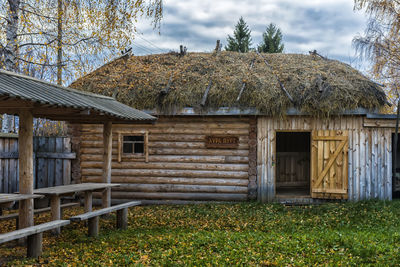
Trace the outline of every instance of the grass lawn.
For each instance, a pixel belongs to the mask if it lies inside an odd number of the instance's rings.
[[[400,264],[400,201],[386,202],[374,202],[327,204],[318,206],[288,207],[276,204],[265,205],[254,203],[197,205],[181,206],[148,206],[131,208],[129,214],[129,229],[121,232],[114,227],[115,217],[101,220],[100,236],[96,238],[86,238],[86,228],[83,223],[75,223],[65,227],[60,237],[51,236],[48,232],[44,236],[44,255],[37,261],[24,258],[25,249],[13,243],[0,245],[0,257],[4,263],[12,265],[32,264],[69,265],[187,265],[195,266],[210,265],[259,265],[263,266],[300,265],[393,265]],[[0,224],[0,232],[11,230],[13,222]],[[36,217],[36,222],[45,221],[49,215]],[[66,212],[66,216],[78,213],[77,209]]]

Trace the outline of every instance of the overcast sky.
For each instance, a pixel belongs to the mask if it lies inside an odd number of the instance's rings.
[[[253,46],[260,43],[263,31],[270,22],[274,23],[282,30],[285,47],[284,53],[308,53],[308,51],[316,49],[322,55],[349,63],[353,66],[360,68],[360,63],[355,60],[355,53],[351,43],[355,35],[362,34],[366,26],[367,20],[363,12],[353,12],[353,0],[235,0],[164,0],[164,15],[161,25],[160,34],[152,29],[148,21],[142,20],[137,24],[139,32],[133,51],[136,55],[180,50],[178,45],[182,44],[187,47],[189,52],[198,51],[202,52],[214,50],[217,38],[225,45],[227,35],[233,33],[234,27],[241,15],[248,24],[252,32]]]

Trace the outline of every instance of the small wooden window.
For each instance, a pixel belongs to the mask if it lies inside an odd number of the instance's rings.
[[[145,139],[143,135],[134,135],[130,136],[126,135],[124,136],[123,137],[123,154],[136,154],[143,155],[144,153],[144,139]]]
[[[132,158],[132,159],[139,158],[144,158],[146,163],[148,160],[148,156],[149,152],[148,147],[148,131],[142,131],[140,132],[118,132],[118,162],[121,162],[123,158],[127,159]]]

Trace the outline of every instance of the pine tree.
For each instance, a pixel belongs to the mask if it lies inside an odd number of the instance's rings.
[[[268,26],[263,34],[263,39],[262,43],[258,46],[258,50],[259,52],[270,53],[282,53],[283,49],[284,49],[284,45],[282,42],[282,34],[281,30],[274,24],[272,23],[268,25]]]
[[[229,35],[228,36],[227,40],[228,44],[224,47],[228,51],[234,51],[244,53],[249,51],[252,44],[251,35],[251,31],[248,26],[246,22],[244,21],[243,17],[241,17],[235,27],[234,33],[233,37]]]

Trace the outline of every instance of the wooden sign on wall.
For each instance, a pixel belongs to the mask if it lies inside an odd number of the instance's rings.
[[[236,136],[206,136],[206,147],[209,148],[237,148],[239,144],[239,138]]]

